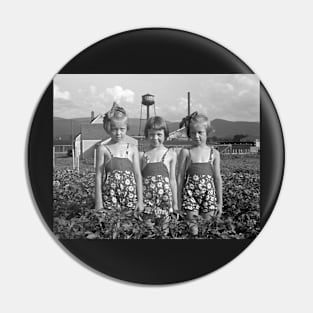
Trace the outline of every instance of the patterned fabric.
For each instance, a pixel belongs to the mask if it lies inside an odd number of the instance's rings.
[[[105,208],[110,209],[119,206],[131,209],[135,209],[137,201],[136,182],[134,175],[132,162],[127,158],[114,157],[110,149],[105,145],[111,156],[111,158],[105,166],[106,174],[106,178],[103,184],[103,203]],[[126,156],[128,155],[128,149],[129,145],[127,145]]]
[[[217,209],[217,202],[215,186],[213,176],[213,149],[211,149],[210,157],[208,162],[204,162],[202,163],[198,162],[196,163],[192,161],[190,156],[190,165],[187,170],[186,175],[186,179],[185,184],[183,189],[182,202],[182,208],[185,212],[190,211],[196,210],[202,213],[206,213],[218,210]]]
[[[169,212],[172,208],[172,192],[169,179],[169,173],[167,168],[164,162],[165,157],[168,151],[168,149],[161,158],[163,159],[159,162],[155,162],[149,163],[149,157],[145,154],[146,161],[147,163],[142,172],[143,174],[143,190],[144,208],[144,212],[152,217],[158,218],[169,217]]]

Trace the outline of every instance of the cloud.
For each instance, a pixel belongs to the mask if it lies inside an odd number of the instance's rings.
[[[259,81],[258,77],[254,74],[236,74],[232,76],[233,80],[237,82],[237,84],[242,86],[243,87],[252,88],[256,87],[259,83]]]
[[[76,104],[70,100],[59,98],[55,98],[53,104],[53,108],[54,116],[68,118],[75,116],[75,114],[79,113],[78,117],[79,116],[83,116],[85,115],[81,115],[81,108]]]
[[[54,94],[54,99],[60,99],[69,100],[71,99],[71,95],[69,91],[61,91],[58,85],[54,84],[54,90],[53,88]]]
[[[231,120],[241,120],[252,121],[259,120],[259,81],[256,75],[248,74],[237,74],[235,75],[220,75],[209,77],[201,84],[201,92],[195,102],[193,109],[201,111],[211,119],[219,118]]]
[[[186,97],[179,97],[181,98],[176,98],[169,106],[169,103],[159,103],[156,107],[156,114],[161,116],[165,118],[168,121],[181,121],[182,118],[186,116],[188,111],[187,106],[187,101],[188,101]],[[193,111],[192,100],[191,101],[191,111]]]
[[[128,89],[124,89],[120,86],[114,86],[114,87],[106,89],[106,93],[112,97],[114,102],[115,101],[118,102],[118,103],[123,100],[129,103],[133,103],[134,102],[135,94],[132,90]]]
[[[90,85],[89,88],[90,93],[93,97],[94,95],[95,97],[97,90],[96,86],[92,85]]]
[[[156,106],[150,108],[150,114],[154,116],[154,109],[157,115],[161,115],[169,121],[179,121],[187,115],[187,90],[191,92],[191,112],[197,111],[206,114],[210,120],[217,118],[232,120],[239,120],[254,121],[259,120],[260,112],[260,87],[259,80],[255,74],[219,74],[215,75],[207,75],[195,76],[195,82],[191,76],[181,77],[183,76],[171,77],[162,74],[161,77],[149,76],[142,81],[136,78],[137,80],[129,80],[125,79],[109,81],[105,80],[89,79],[83,84],[66,83],[55,81],[54,97],[55,111],[59,116],[90,116],[91,110],[97,114],[107,112],[111,107],[114,100],[124,107],[130,117],[139,118],[141,111],[141,94],[148,91],[156,95]],[[146,108],[142,107],[142,116],[146,117]],[[68,76],[63,76],[68,80]]]
[[[188,102],[187,98],[183,97],[182,97],[178,99],[179,106],[184,107],[188,108],[187,107],[187,100]]]
[[[235,89],[233,85],[229,83],[226,83],[225,85],[228,91],[234,91],[234,89]]]
[[[116,86],[102,90],[97,86],[93,84],[90,84],[84,87],[80,87],[76,89],[76,94],[74,91],[72,96],[69,91],[61,91],[58,85],[55,84],[54,93],[54,115],[56,116],[68,118],[75,117],[83,117],[90,116],[90,112],[93,111],[97,114],[106,112],[111,108],[113,101],[120,103],[126,110],[130,116],[140,117],[140,105],[135,105],[135,94],[132,90],[124,88],[120,86]]]
[[[243,95],[250,93],[248,91],[244,89],[244,90],[239,91],[238,96],[240,97],[245,96]]]

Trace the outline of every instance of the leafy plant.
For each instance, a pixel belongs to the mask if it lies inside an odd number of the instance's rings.
[[[154,219],[146,219],[143,215],[138,215],[128,209],[116,206],[100,212],[94,209],[94,187],[95,176],[93,168],[86,167],[79,172],[65,168],[55,169],[53,180],[53,203],[54,231],[57,237],[64,239],[170,239],[182,239],[195,238],[190,235],[188,227],[183,214],[170,216],[168,231],[163,230]],[[260,173],[258,157],[236,156],[222,155],[223,199],[223,214],[221,218],[214,218],[208,222],[199,217],[198,223],[199,231],[197,238],[212,239],[235,239],[254,238],[260,230]]]

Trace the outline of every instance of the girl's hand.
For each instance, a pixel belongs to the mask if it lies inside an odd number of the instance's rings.
[[[217,203],[217,215],[215,215],[219,218],[220,218],[223,212],[222,209],[222,203]]]
[[[144,205],[142,201],[138,201],[136,205],[136,211],[139,211],[137,212],[142,213],[144,210]]]
[[[95,206],[95,210],[98,211],[103,211],[104,209],[102,202],[100,205],[99,203],[97,204],[96,202]]]
[[[173,211],[174,213],[178,213],[179,209],[178,211],[178,205],[176,204],[177,205],[173,205]]]

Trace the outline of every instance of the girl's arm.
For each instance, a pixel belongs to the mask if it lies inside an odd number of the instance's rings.
[[[220,155],[218,151],[216,150],[213,151],[214,155],[213,167],[214,171],[214,180],[216,191],[217,201],[218,211],[218,215],[219,217],[222,213],[222,207],[223,203],[222,196],[222,180],[220,170]]]
[[[142,177],[140,168],[139,153],[137,147],[134,146],[133,149],[133,160],[134,174],[136,182],[137,192],[138,203],[137,206],[139,211],[141,212],[144,210],[143,203],[143,196]]]
[[[103,209],[102,192],[102,187],[103,177],[105,158],[105,148],[102,144],[97,147],[96,160],[96,166],[95,173],[96,171],[95,180],[95,208],[96,210]]]
[[[188,155],[188,150],[184,148],[182,148],[179,154],[178,159],[178,163],[177,182],[177,195],[178,205],[179,209],[181,209],[182,203],[182,193],[184,182],[186,166],[186,163]]]
[[[174,212],[176,212],[178,211],[177,192],[177,188],[176,173],[177,155],[175,151],[171,152],[171,153],[170,170],[170,184],[173,196],[173,208]]]
[[[145,163],[144,152],[139,152],[140,167],[141,171],[145,165]]]

